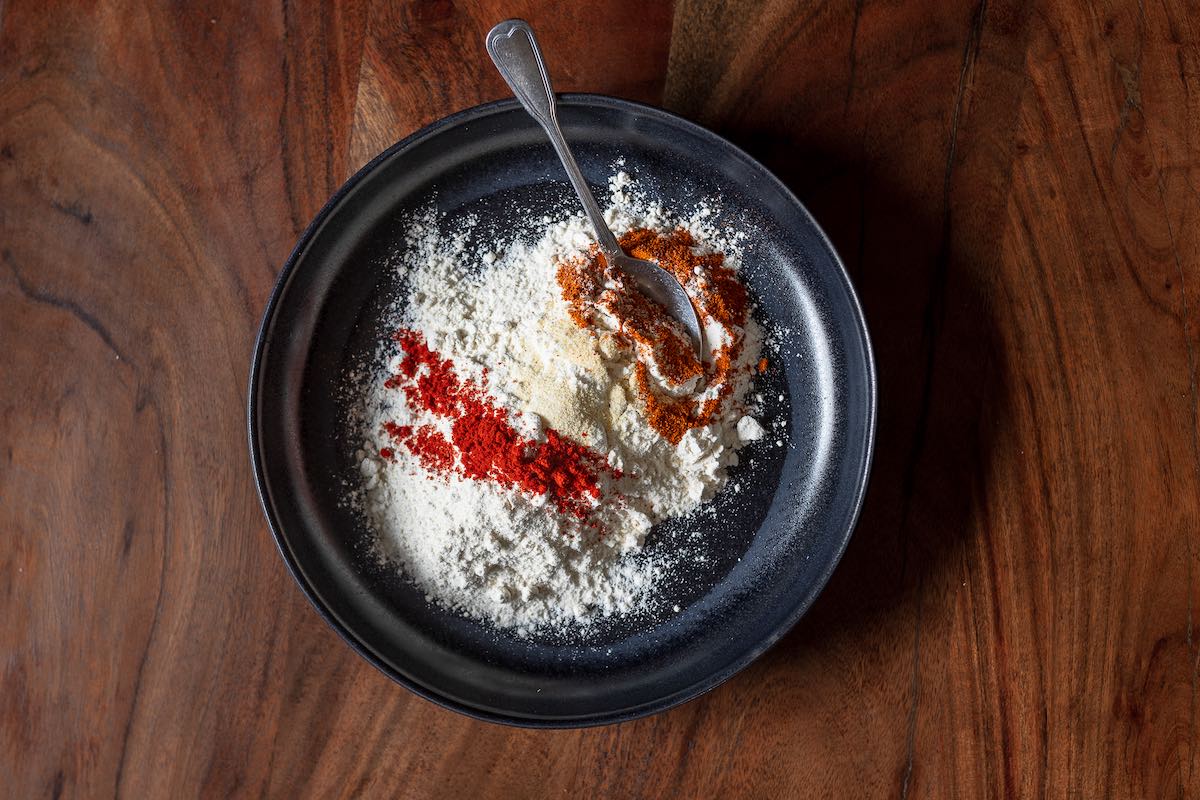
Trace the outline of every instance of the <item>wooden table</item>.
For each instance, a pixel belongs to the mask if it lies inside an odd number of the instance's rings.
[[[0,614],[0,780],[8,797],[364,796],[525,797],[1177,797],[1200,791],[1196,690],[1200,658],[1200,435],[1196,364],[1200,333],[1200,11],[1181,3],[849,2],[609,0],[589,3],[427,2],[88,4],[0,2]],[[808,617],[763,659],[706,697],[654,718],[602,729],[546,733],[482,724],[442,710],[394,685],[344,646],[302,597],[278,556],[252,489],[243,410],[252,339],[275,276],[302,228],[346,177],[387,144],[446,113],[508,94],[483,53],[482,33],[504,16],[526,16],[538,30],[560,90],[593,90],[663,105],[729,136],[780,174],[828,230],[859,287],[875,342],[881,382],[878,448],[867,509],[842,565]]]

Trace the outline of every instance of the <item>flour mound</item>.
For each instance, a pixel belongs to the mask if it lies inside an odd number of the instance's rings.
[[[384,343],[353,422],[362,444],[355,454],[362,477],[359,493],[367,521],[377,533],[381,557],[398,565],[429,599],[468,616],[523,633],[569,626],[585,628],[600,618],[646,612],[653,604],[655,591],[682,553],[651,555],[642,547],[654,523],[693,513],[725,486],[727,468],[738,463],[738,448],[764,434],[747,399],[763,335],[752,320],[744,328],[737,383],[709,425],[688,431],[674,446],[647,423],[628,355],[615,352],[605,338],[573,324],[554,277],[557,265],[586,253],[594,240],[582,214],[546,220],[543,234],[532,240],[503,241],[478,252],[467,247],[472,223],[450,230],[431,212],[409,219],[394,265],[408,292],[389,320],[396,327],[411,330],[507,413],[521,435],[539,442],[549,429],[601,455],[613,472],[587,516],[564,513],[544,496],[451,472],[434,472],[387,434],[384,425],[427,426],[450,437],[449,424],[406,401],[404,392],[386,383],[401,357],[394,342]],[[737,271],[740,255],[736,238],[707,226],[704,206],[689,219],[676,219],[640,194],[623,171],[610,180],[611,201],[604,214],[614,230],[686,228],[705,252],[724,252],[726,265]]]

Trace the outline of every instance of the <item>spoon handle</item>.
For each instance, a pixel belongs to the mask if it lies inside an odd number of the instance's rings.
[[[523,107],[544,129],[561,161],[595,231],[600,250],[610,261],[624,254],[607,224],[592,192],[569,148],[558,122],[554,95],[542,55],[530,26],[522,20],[515,19],[501,22],[491,29],[486,38],[486,47],[497,68]]]

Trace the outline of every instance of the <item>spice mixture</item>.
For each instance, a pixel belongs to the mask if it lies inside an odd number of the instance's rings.
[[[432,213],[410,220],[394,266],[407,292],[393,310],[394,334],[380,349],[382,371],[352,376],[351,384],[365,395],[352,421],[363,442],[355,454],[363,480],[354,495],[379,537],[379,551],[437,602],[475,618],[526,633],[548,627],[587,626],[601,617],[645,612],[653,603],[655,589],[681,554],[653,553],[643,546],[653,524],[693,513],[721,489],[742,445],[765,434],[747,398],[754,376],[767,367],[747,291],[738,278],[738,238],[709,224],[707,207],[679,220],[635,192],[629,176],[620,172],[610,181],[611,203],[605,213],[626,251],[673,271],[692,298],[705,328],[706,352],[698,359],[681,327],[638,291],[597,252],[583,216],[544,218],[541,238],[497,243],[494,249],[468,249],[470,224],[448,231]]]
[[[631,255],[651,261],[672,272],[687,289],[705,327],[705,342],[713,361],[702,364],[685,332],[660,307],[627,285],[623,276],[609,266],[598,252],[564,262],[556,273],[572,320],[583,329],[611,336],[616,347],[635,348],[639,356],[634,364],[634,380],[647,422],[674,446],[690,430],[710,425],[734,386],[732,371],[741,354],[748,315],[748,293],[720,253],[697,253],[695,237],[682,227],[664,235],[641,227],[620,237],[620,245]]]

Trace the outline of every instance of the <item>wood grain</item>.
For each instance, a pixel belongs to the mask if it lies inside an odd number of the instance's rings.
[[[554,3],[461,1],[240,4],[76,4],[19,0],[0,5],[0,613],[0,771],[7,796],[818,797],[1187,797],[1200,791],[1197,745],[1200,447],[1197,351],[1200,346],[1200,9],[1187,3],[819,3],[796,0]],[[381,148],[441,115],[506,94],[482,52],[482,32],[507,16],[525,16],[538,30],[559,89],[598,91],[666,105],[727,135],[780,174],[831,234],[861,292],[879,358],[881,412],[876,466],[862,524],[830,586],[795,631],[751,668],[702,699],[651,719],[587,731],[531,732],[472,722],[408,695],[353,655],[307,606],[279,559],[254,498],[244,443],[243,406],[251,340],[271,283],[300,231],[340,182]]]

